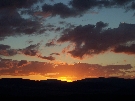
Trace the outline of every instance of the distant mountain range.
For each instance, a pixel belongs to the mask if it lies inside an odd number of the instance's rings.
[[[135,96],[135,79],[126,79],[113,77],[111,78],[105,78],[102,77],[98,78],[88,78],[72,82],[67,82],[54,79],[43,80],[39,81],[25,79],[19,78],[4,78],[0,79],[0,97],[6,96],[9,97],[48,97],[52,96],[57,99],[58,98],[63,98],[73,96],[79,98],[86,97],[90,98],[96,95],[97,96],[119,96]]]

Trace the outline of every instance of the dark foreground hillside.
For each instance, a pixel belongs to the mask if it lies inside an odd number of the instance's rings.
[[[130,96],[135,97],[135,79],[131,79],[113,78],[100,78],[86,79],[69,83],[56,80],[52,80],[38,81],[27,80],[19,78],[13,79],[7,78],[5,79],[0,79],[0,98],[5,97],[20,97],[25,98],[30,97],[34,98],[37,97],[41,98],[43,97],[47,98],[54,99],[57,101],[58,101],[59,98],[63,98],[64,100],[62,101],[70,101],[66,99],[68,99],[71,97],[78,98],[76,99],[87,98],[91,98],[95,99],[99,97],[98,96],[106,97],[110,96],[111,98],[111,99],[115,96],[121,96],[122,98],[128,96]]]

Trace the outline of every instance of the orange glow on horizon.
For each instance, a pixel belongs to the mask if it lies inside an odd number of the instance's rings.
[[[71,80],[73,78],[69,77],[63,76],[64,77],[59,77],[58,80],[70,82],[74,82]]]
[[[35,75],[23,76],[19,76],[5,75],[1,75],[0,79],[3,78],[19,78],[32,80],[38,81],[37,80],[39,81],[42,80],[52,79],[55,79],[68,82],[72,82],[76,80],[74,78],[76,77],[65,76],[55,77],[57,78],[53,77],[47,77],[40,75]]]

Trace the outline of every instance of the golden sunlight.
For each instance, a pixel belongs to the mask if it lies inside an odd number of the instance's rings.
[[[68,77],[64,76],[63,77],[59,77],[58,80],[70,82],[73,82],[71,78],[72,77]]]

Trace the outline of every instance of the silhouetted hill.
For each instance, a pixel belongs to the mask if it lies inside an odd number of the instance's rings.
[[[11,97],[48,97],[52,96],[57,98],[60,97],[60,98],[65,97],[77,96],[78,98],[81,97],[90,97],[102,95],[103,96],[135,96],[135,79],[131,79],[113,78],[87,78],[85,79],[72,82],[65,82],[58,80],[53,79],[47,80],[36,81],[32,80],[17,78],[3,78],[5,79],[0,79],[0,97],[6,97],[4,96]]]

